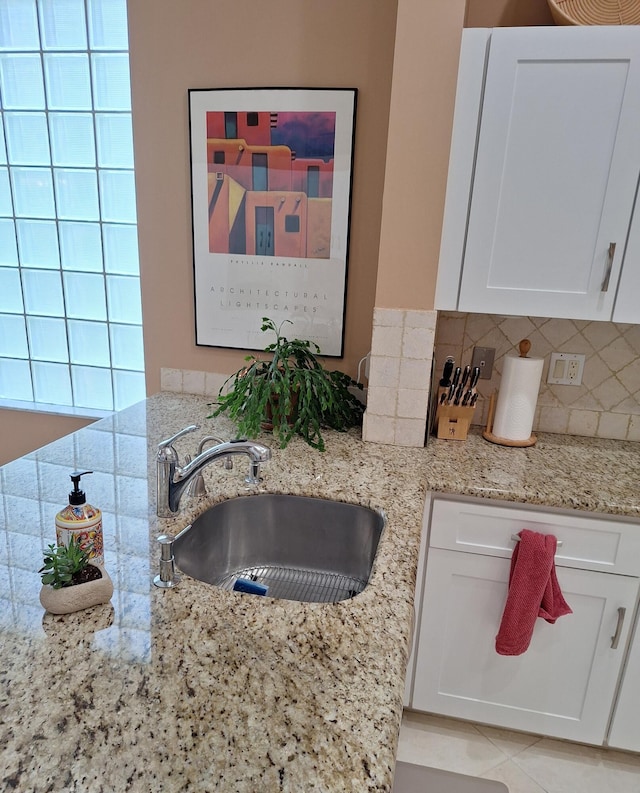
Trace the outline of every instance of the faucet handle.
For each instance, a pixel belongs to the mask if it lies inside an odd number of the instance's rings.
[[[173,448],[173,443],[184,435],[199,429],[199,425],[189,425],[171,437],[160,442],[157,447],[158,453],[158,458],[163,459],[171,459],[177,463],[177,454]]]
[[[200,428],[199,425],[189,425],[181,430],[177,433],[171,437],[163,441],[158,444],[158,449],[160,449],[173,445],[173,443],[181,437]]]

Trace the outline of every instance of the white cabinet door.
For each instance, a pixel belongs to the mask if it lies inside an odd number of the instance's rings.
[[[501,28],[492,30],[458,308],[463,311],[610,320],[640,167],[640,30],[634,26],[594,27]]]
[[[640,304],[639,300],[640,292],[640,202],[636,199],[636,205],[630,229],[624,258],[623,267],[615,303],[613,318],[613,322],[640,324]]]
[[[638,579],[577,569],[557,568],[559,583],[574,613],[559,619],[553,626],[538,619],[529,649],[522,656],[506,657],[495,653],[495,640],[505,603],[510,560],[499,558],[431,548],[428,556],[411,707],[417,709],[505,727],[591,743],[603,743],[629,629],[629,618],[622,623],[617,650],[610,646],[618,624],[618,608],[625,608],[630,618],[638,590]]]
[[[632,751],[640,752],[640,624],[636,627],[634,640],[629,653],[622,683],[618,696],[608,740],[608,746]]]

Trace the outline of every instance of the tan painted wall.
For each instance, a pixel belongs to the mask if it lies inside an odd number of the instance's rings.
[[[22,456],[63,436],[82,428],[93,421],[91,420],[28,411],[18,411],[3,409],[0,412],[0,465]]]
[[[543,25],[552,23],[546,0],[453,0],[445,3],[426,3],[421,0],[399,0],[396,29],[396,42],[391,101],[376,300],[376,305],[384,308],[433,309],[434,296],[444,204],[461,32],[463,26],[474,27]]]
[[[194,333],[187,105],[187,88],[275,85],[359,87],[359,94],[344,361],[338,365],[354,374],[356,362],[370,349],[373,307],[432,308],[443,206],[460,33],[465,13],[464,0],[433,3],[422,0],[397,0],[398,19],[396,44],[396,3],[391,0],[273,0],[266,14],[255,0],[129,0],[130,39],[147,381],[148,393],[159,390],[159,367],[231,372],[241,364],[242,352],[195,347]],[[74,418],[0,410],[0,464],[37,448],[88,423]],[[466,26],[550,24],[545,0],[468,0]],[[426,153],[418,169],[412,158],[421,150]]]
[[[376,298],[376,306],[388,308],[433,309],[438,260],[461,35],[465,9],[465,0],[451,0],[441,3],[426,3],[421,0],[399,0],[392,93]]]
[[[468,0],[465,27],[497,27],[543,25],[552,25],[553,21],[546,0]]]
[[[369,351],[376,277],[396,11],[395,2],[364,0],[323,0],[272,0],[267,7],[252,0],[182,0],[133,0],[129,5],[130,51],[134,123],[135,159],[148,393],[160,390],[160,367],[231,373],[241,365],[244,352],[194,346],[194,325],[187,89],[192,88],[263,86],[358,87],[358,98],[344,361],[334,364],[355,374],[357,362]]]

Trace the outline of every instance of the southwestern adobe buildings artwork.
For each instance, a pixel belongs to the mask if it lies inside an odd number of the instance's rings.
[[[328,259],[330,255],[336,113],[332,112],[243,112],[210,111],[206,113],[209,240],[209,253],[241,254],[319,259]]]
[[[290,322],[289,334],[318,344],[325,356],[342,356],[343,346],[357,88],[218,88],[189,90],[189,109],[196,344],[247,349],[263,349],[262,318],[268,315],[275,323]]]

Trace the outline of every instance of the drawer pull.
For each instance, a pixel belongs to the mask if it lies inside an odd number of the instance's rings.
[[[626,608],[622,607],[617,608],[618,616],[616,628],[615,632],[611,640],[611,649],[617,649],[619,642],[626,613]]]
[[[512,541],[519,542],[521,539],[519,535],[514,534],[510,537]],[[563,544],[562,540],[557,540],[556,544],[557,548],[562,547]]]

